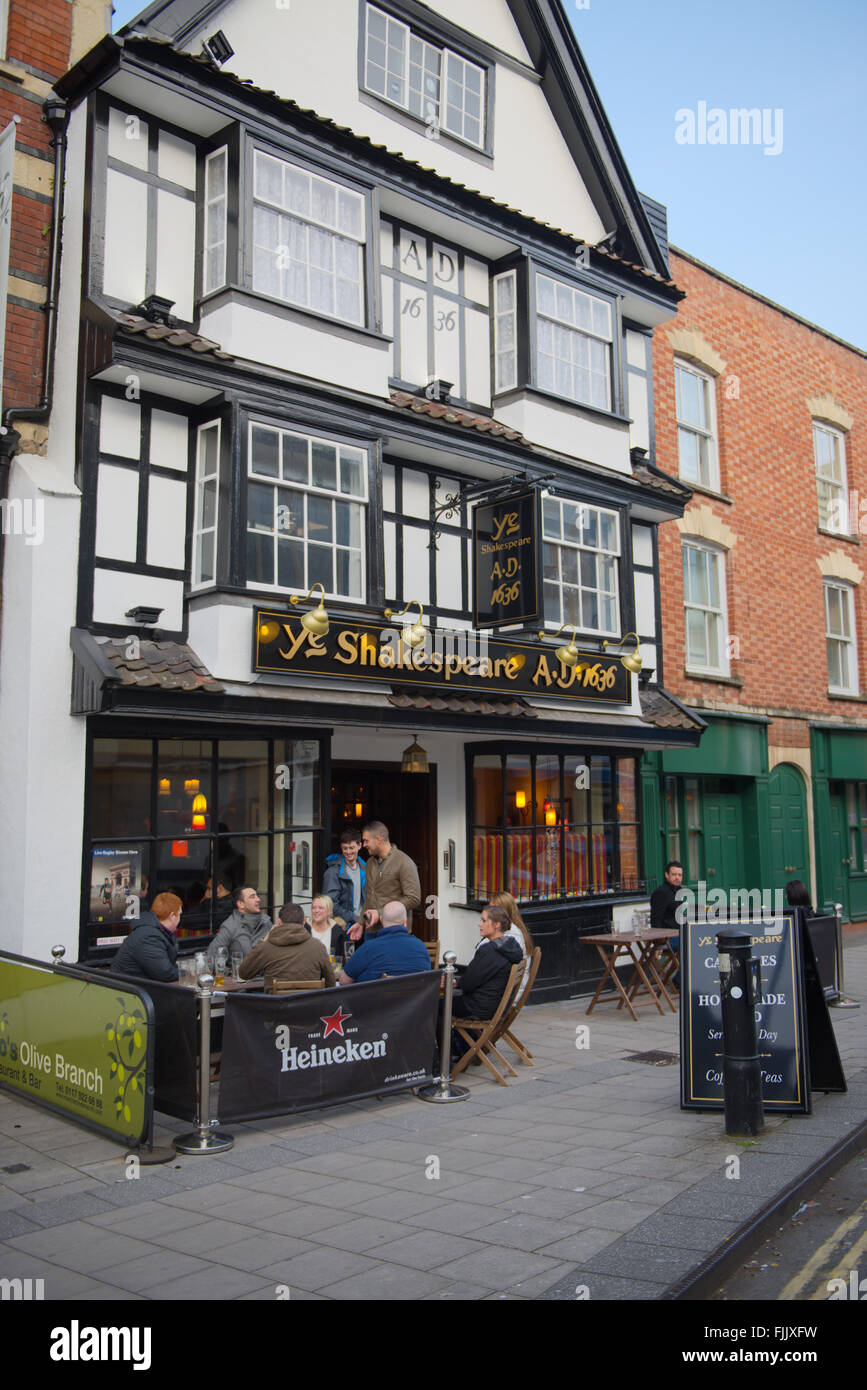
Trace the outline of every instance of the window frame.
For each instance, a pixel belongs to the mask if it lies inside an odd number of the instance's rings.
[[[849,516],[848,475],[846,457],[846,431],[825,421],[813,418],[811,422],[812,427],[813,459],[817,490],[818,520],[818,529],[834,535],[851,536],[853,518]],[[842,479],[839,483],[820,474],[817,450],[817,434],[824,434],[835,442],[835,452],[840,465]],[[827,506],[828,515],[823,521],[822,510],[822,501],[818,491],[823,482],[826,487],[839,489],[840,501],[830,497]],[[833,525],[835,511],[838,506],[841,525]]]
[[[721,489],[719,454],[718,421],[716,398],[716,377],[706,369],[687,359],[675,357],[674,362],[675,390],[675,425],[677,442],[678,478],[689,485],[719,493]],[[685,372],[694,377],[701,383],[704,391],[705,407],[710,427],[705,429],[690,423],[682,422],[678,414],[678,372]],[[701,478],[691,479],[682,470],[680,446],[680,430],[687,431],[707,443],[707,462],[708,482]]]
[[[378,468],[378,449],[370,437],[354,437],[318,430],[312,424],[270,416],[265,412],[248,409],[241,413],[238,423],[239,435],[242,441],[240,470],[241,490],[239,513],[239,542],[236,559],[238,579],[241,588],[245,593],[307,596],[310,586],[294,588],[252,580],[248,576],[247,537],[251,532],[248,523],[249,512],[248,491],[251,482],[287,488],[301,488],[305,494],[341,500],[339,493],[250,473],[252,432],[254,428],[273,429],[282,434],[305,438],[309,445],[313,442],[356,450],[363,454],[362,471],[366,494],[365,501],[347,495],[344,500],[355,502],[362,507],[361,530],[361,595],[356,597],[325,590],[325,600],[348,607],[368,608],[373,601],[373,591],[378,589],[379,566],[376,551],[378,543],[369,519],[373,513],[381,514]],[[309,539],[305,525],[303,536],[305,573],[309,563],[308,551]],[[333,556],[338,548],[335,541],[329,547]]]
[[[379,332],[378,293],[378,234],[379,222],[378,203],[373,186],[360,179],[348,177],[329,161],[318,162],[307,154],[287,145],[280,145],[249,129],[244,134],[243,180],[239,186],[238,197],[243,206],[240,219],[244,230],[240,257],[238,286],[244,293],[275,306],[284,313],[305,316],[317,323],[334,325],[345,331],[367,335]],[[267,291],[255,288],[253,282],[255,157],[257,152],[291,165],[304,172],[361,196],[364,206],[365,240],[360,243],[363,275],[362,297],[363,320],[355,322],[277,297]],[[330,228],[323,228],[331,235],[341,235]],[[231,288],[233,282],[229,278],[225,287]],[[310,225],[317,225],[310,219],[303,219]],[[231,232],[232,218],[230,214],[229,223]]]
[[[425,15],[424,20],[390,0],[375,0],[359,0],[358,51],[358,88],[363,97],[393,117],[397,112],[408,125],[420,132],[430,129],[431,117],[415,115],[409,108],[370,88],[367,83],[368,9],[373,8],[408,31],[409,35],[438,50],[441,54],[439,110],[436,126],[438,139],[454,142],[456,148],[465,154],[469,151],[493,159],[493,139],[495,62],[469,43],[437,28],[435,15]],[[482,71],[484,83],[484,91],[481,102],[482,140],[477,143],[449,129],[441,118],[446,61],[450,54]],[[409,60],[407,46],[406,73]]]
[[[823,577],[823,597],[825,613],[825,627],[826,657],[828,661],[828,689],[830,694],[856,696],[860,695],[860,684],[855,606],[855,586],[845,581],[829,577]],[[847,595],[846,614],[850,630],[849,637],[829,632],[829,593],[832,589]],[[848,672],[853,684],[846,686],[834,684],[831,679],[831,670],[828,645],[832,642],[841,645],[846,644]]]
[[[475,838],[479,829],[499,837],[501,842],[503,872],[507,863],[506,840],[511,830],[526,830],[531,832],[533,892],[517,899],[534,906],[613,895],[639,895],[647,888],[643,874],[644,856],[644,824],[640,769],[641,759],[630,750],[586,745],[573,746],[494,742],[488,743],[469,743],[465,745],[466,828],[467,836],[467,904],[485,903],[475,879]],[[563,811],[568,804],[566,762],[580,757],[590,769],[593,757],[608,761],[611,819],[598,821],[588,820],[574,823],[590,829],[596,826],[611,827],[611,855],[613,870],[604,887],[591,886],[571,892],[564,889],[547,897],[539,891],[538,836],[548,829],[528,817],[525,825],[517,826],[509,818],[507,783],[509,774],[507,759],[524,758],[529,761],[530,795],[533,817],[537,800],[537,765],[539,760],[556,758],[558,762],[559,796],[556,801],[560,875],[561,881],[566,871],[565,836],[568,826]],[[477,757],[499,757],[502,801],[500,826],[487,827],[476,821],[474,764]],[[634,820],[620,820],[617,815],[619,763],[631,760],[634,766]],[[622,886],[621,828],[625,825],[636,827],[635,860],[637,872],[632,886]],[[588,796],[587,809],[592,815],[592,805]]]
[[[727,551],[700,538],[684,536],[682,541],[683,606],[684,610],[684,662],[686,673],[707,676],[715,676],[729,679],[731,674],[728,644],[728,621],[726,567]],[[685,557],[687,549],[695,550],[712,557],[717,567],[717,579],[720,597],[720,609],[688,602],[686,592]],[[716,667],[701,665],[691,660],[689,650],[687,612],[691,609],[707,614],[718,613],[721,624],[719,638],[720,665]]]
[[[518,284],[519,306],[518,329],[521,337],[522,313],[526,313],[528,347],[523,378],[519,353],[519,390],[527,388],[548,399],[607,418],[614,416],[625,420],[623,389],[623,329],[621,296],[586,279],[576,277],[563,267],[529,255],[525,260],[525,306],[521,306],[521,275],[519,266]],[[612,336],[608,342],[609,354],[609,405],[604,408],[565,396],[540,383],[537,363],[539,350],[539,322],[537,280],[539,275],[605,303],[610,311]],[[513,268],[508,261],[496,273]],[[592,334],[585,334],[589,338],[603,342]],[[573,332],[584,334],[583,330],[572,328]]]
[[[574,624],[577,633],[592,639],[615,638],[623,631],[624,547],[623,543],[625,518],[622,509],[556,493],[543,491],[541,501],[542,586],[542,609],[544,616],[544,629],[549,632],[561,627],[561,618],[549,618],[546,610],[545,585],[553,582],[544,578],[544,548],[545,544],[576,551],[579,556],[585,553],[613,557],[616,587],[614,596],[615,626],[610,629],[601,627],[591,628],[579,623]],[[546,537],[544,511],[546,502],[556,503],[560,509],[562,531],[563,504],[613,517],[616,523],[618,551],[614,552],[570,542]],[[584,588],[580,581],[580,560],[577,567],[579,582],[573,587],[583,596]],[[563,611],[562,591],[563,582],[561,577],[557,582],[560,593],[561,616]],[[562,619],[562,628],[572,628],[572,619]],[[590,592],[601,593],[598,587]]]

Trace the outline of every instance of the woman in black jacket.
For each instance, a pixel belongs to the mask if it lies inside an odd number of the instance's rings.
[[[452,1010],[454,1017],[491,1018],[500,1001],[512,966],[522,961],[522,953],[517,941],[507,935],[510,924],[507,913],[501,908],[489,905],[482,911],[479,928],[484,944],[477,949],[470,963],[460,969],[458,986],[454,992]]]

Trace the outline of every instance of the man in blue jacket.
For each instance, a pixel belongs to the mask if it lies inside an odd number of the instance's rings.
[[[380,979],[383,975],[394,976],[426,971],[431,968],[430,955],[425,945],[407,931],[407,910],[401,902],[393,901],[384,906],[380,915],[380,927],[368,930],[364,943],[347,960],[344,968],[338,978],[338,984],[346,985]]]
[[[177,962],[178,950],[175,937],[183,909],[182,899],[172,893],[159,893],[154,901],[151,909],[142,911],[138,920],[132,923],[130,932],[119,949],[110,967],[110,972],[125,975],[136,975],[159,981],[177,981],[179,977]]]
[[[322,892],[331,898],[334,905],[334,915],[341,918],[348,925],[356,922],[364,899],[366,877],[365,864],[358,859],[362,844],[361,834],[354,826],[343,830],[340,837],[341,854],[329,856],[324,876]]]

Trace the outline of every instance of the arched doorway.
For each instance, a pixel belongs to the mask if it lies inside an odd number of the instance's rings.
[[[770,885],[772,890],[783,889],[790,879],[800,879],[811,890],[809,846],[805,782],[802,774],[794,765],[783,763],[776,766],[770,774],[768,800],[770,828],[772,878]]]

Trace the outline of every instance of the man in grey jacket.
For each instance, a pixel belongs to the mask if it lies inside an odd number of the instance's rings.
[[[234,910],[221,926],[207,949],[208,964],[213,964],[217,950],[221,947],[226,950],[228,957],[242,959],[266,936],[272,925],[267,915],[261,911],[260,899],[256,889],[248,884],[234,891]]]

